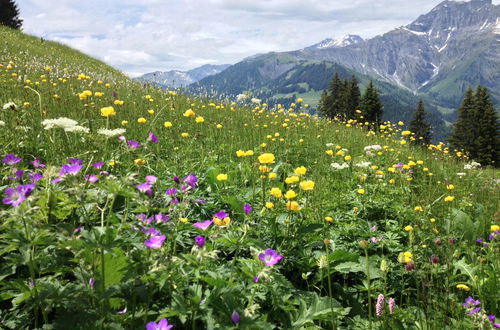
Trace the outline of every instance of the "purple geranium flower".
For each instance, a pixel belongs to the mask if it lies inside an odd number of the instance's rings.
[[[14,206],[15,207],[22,203],[32,192],[35,189],[36,185],[34,184],[30,184],[26,185],[19,185],[15,188],[8,187],[10,188],[5,189],[5,193],[6,197],[4,198],[3,199],[3,204],[10,205]]]
[[[153,322],[146,323],[146,330],[169,330],[173,328],[173,325],[169,325],[168,322],[169,321],[165,318],[164,318],[157,323]]]
[[[136,215],[137,219],[142,222],[148,225],[152,222],[153,218],[154,217],[150,217],[148,218],[146,214],[141,213],[141,214]]]
[[[165,223],[169,221],[169,216],[165,214],[159,213],[154,216],[156,223],[160,223],[161,222]]]
[[[213,220],[206,220],[206,221],[194,223],[193,226],[200,229],[204,231],[213,223]]]
[[[170,188],[166,190],[166,194],[170,196],[174,196],[177,192],[178,190],[175,188]]]
[[[69,158],[68,161],[70,164],[76,164],[81,165],[83,164],[83,160],[81,160],[77,158]]]
[[[155,133],[150,132],[148,136],[148,141],[153,143],[157,143],[159,142],[158,138],[153,134]]]
[[[259,254],[259,259],[264,262],[266,266],[272,266],[279,262],[283,257],[277,253],[277,251],[267,248],[264,252]]]
[[[238,324],[240,321],[240,314],[238,312],[234,311],[233,312],[231,315],[231,320],[234,324]]]
[[[197,186],[198,179],[195,175],[191,173],[186,176],[183,181],[193,189],[195,189]]]
[[[59,174],[60,177],[63,177],[67,175],[76,175],[82,169],[83,165],[78,164],[74,163],[75,164],[63,164],[61,168]]]
[[[38,158],[35,158],[34,160],[30,162],[31,165],[37,168],[39,167],[43,168],[47,166],[46,165],[40,162],[42,161]]]
[[[22,159],[18,157],[14,154],[6,154],[2,161],[4,164],[9,165],[13,165],[19,163]]]
[[[195,242],[199,247],[203,247],[205,243],[205,237],[201,236],[196,236],[195,238]]]
[[[35,183],[36,182],[42,179],[43,177],[43,175],[39,173],[29,173],[28,176],[31,182]]]
[[[179,183],[180,183],[180,178],[177,176],[175,176],[172,178],[174,182]]]
[[[98,181],[99,179],[95,174],[91,174],[89,175],[85,175],[85,180],[89,182],[94,183]]]
[[[103,167],[104,163],[105,162],[95,162],[97,163],[93,163],[92,166],[97,169],[99,169]]]
[[[244,213],[248,215],[249,214],[252,212],[252,206],[248,204],[244,204],[243,207],[243,209]]]
[[[128,141],[127,142],[127,143],[131,148],[136,149],[140,147],[140,143],[138,141],[130,140]]]
[[[218,212],[213,215],[215,217],[221,219],[225,219],[223,218],[229,217],[229,214],[227,213],[223,210],[222,210]]]
[[[142,192],[146,193],[150,193],[152,190],[151,191],[152,185],[149,183],[144,183],[136,186],[137,189]]]
[[[127,307],[126,307],[122,310],[117,312],[118,315],[122,315],[126,313],[127,311]]]
[[[147,247],[152,249],[156,249],[161,247],[166,238],[166,236],[164,235],[158,235],[154,236],[151,236],[148,240],[144,241],[144,243]]]
[[[157,181],[158,178],[157,177],[152,175],[148,175],[147,177],[146,175],[146,183],[153,184]]]
[[[153,227],[149,227],[151,228],[142,228],[142,230],[146,235],[153,236],[158,236],[162,233],[161,232]]]

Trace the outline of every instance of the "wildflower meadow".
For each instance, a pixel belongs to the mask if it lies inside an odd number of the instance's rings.
[[[0,27],[0,259],[0,327],[7,329],[480,329],[500,328],[500,233],[499,180],[494,169],[485,168],[441,143],[422,148],[410,146],[412,135],[403,122],[385,122],[375,131],[364,121],[329,121],[313,116],[302,100],[269,108],[264,102],[218,101],[185,95],[176,90],[162,90],[134,82],[117,71],[70,48]]]

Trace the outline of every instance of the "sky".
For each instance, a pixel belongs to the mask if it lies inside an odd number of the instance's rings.
[[[370,38],[411,22],[437,5],[442,0],[197,0],[16,0],[24,20],[23,30],[27,33],[66,44],[101,60],[133,77],[152,71],[187,70],[206,64],[233,64],[251,55],[273,51],[286,51],[304,48],[327,38],[336,38],[349,34],[357,34],[364,38]],[[493,4],[500,4],[500,0],[494,0]]]

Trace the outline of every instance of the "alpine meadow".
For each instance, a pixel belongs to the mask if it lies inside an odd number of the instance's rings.
[[[18,9],[14,5],[9,26],[3,18],[0,30],[0,329],[377,329],[500,329],[500,205],[498,92],[472,82],[456,100],[456,90],[446,93],[448,103],[460,104],[453,124],[450,117],[439,117],[450,132],[448,142],[431,140],[435,121],[429,122],[429,112],[438,117],[438,103],[431,103],[432,94],[419,95],[398,89],[391,97],[402,96],[410,109],[407,123],[396,117],[387,120],[383,115],[389,83],[346,69],[337,75],[328,75],[316,94],[318,107],[309,104],[294,92],[286,93],[289,103],[260,99],[254,89],[217,97],[192,93],[192,89],[159,86],[130,78],[115,68],[65,45],[21,32]],[[231,72],[238,64],[215,69],[203,82]],[[435,92],[443,81],[428,87]],[[0,0],[2,7],[14,2]]]

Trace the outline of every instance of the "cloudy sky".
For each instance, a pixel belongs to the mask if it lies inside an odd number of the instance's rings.
[[[336,38],[348,34],[357,34],[366,39],[409,23],[438,4],[440,0],[240,0],[89,0],[85,1],[67,0],[17,0],[24,23],[24,31],[30,34],[62,42],[100,59],[132,76],[154,71],[167,71],[173,69],[187,70],[205,64],[233,64],[250,55],[272,51],[282,51],[299,49],[313,44],[327,38]]]

